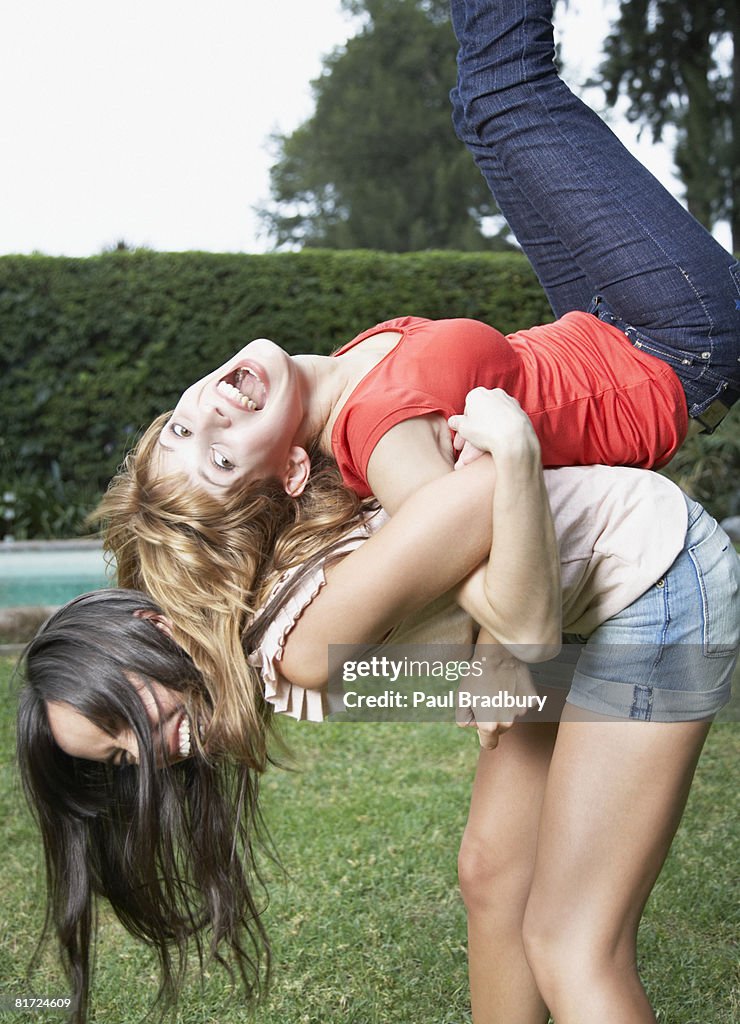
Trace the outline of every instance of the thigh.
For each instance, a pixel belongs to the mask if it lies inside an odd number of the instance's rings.
[[[481,750],[471,797],[470,809],[461,851],[465,863],[460,865],[468,876],[499,877],[503,874],[513,874],[520,878],[523,886],[522,897],[525,901],[534,862],[539,819],[553,749],[557,733],[557,725],[553,723],[517,723],[502,736],[496,750]]]
[[[694,771],[709,725],[705,722],[664,723],[599,720],[577,721],[577,709],[566,711],[554,751],[542,810],[535,867],[528,909],[538,918],[540,928],[567,935],[574,953],[624,948],[626,958],[630,957],[641,912],[664,861],[683,811]]]

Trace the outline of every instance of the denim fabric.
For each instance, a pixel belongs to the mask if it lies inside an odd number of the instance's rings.
[[[501,210],[537,273],[557,317],[572,309],[588,310],[623,329],[634,343],[671,363],[685,388],[690,415],[698,416],[718,397],[729,406],[740,396],[740,271],[738,264],[626,149],[600,118],[577,98],[558,77],[555,67],[550,0],[451,0],[452,18],[459,45],[457,86],[451,92],[455,130],[470,149]]]
[[[712,717],[729,701],[732,677],[740,644],[740,561],[727,535],[701,506],[688,499],[689,519],[684,548],[665,575],[628,607],[602,624],[580,645],[568,644],[555,662],[532,667],[536,684],[562,687],[570,685],[567,702],[585,710],[612,717],[659,721],[679,721]]]

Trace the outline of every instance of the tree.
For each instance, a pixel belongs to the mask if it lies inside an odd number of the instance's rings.
[[[710,230],[718,220],[727,219],[731,226],[734,249],[740,249],[740,0],[620,0],[619,16],[604,45],[605,59],[599,70],[608,101],[613,104],[622,92],[630,102],[627,117],[633,121],[643,120],[652,130],[654,139],[660,139],[667,124],[676,127],[675,163],[686,190],[687,206]]]
[[[456,45],[445,0],[343,0],[345,9],[366,19],[359,33],[325,59],[322,75],[313,83],[315,113],[292,134],[277,136],[278,158],[271,171],[272,202],[261,209],[259,214],[278,245],[305,245],[339,248],[371,248],[397,252],[433,248],[483,249],[508,247],[502,237],[490,239],[481,234],[481,219],[497,212],[486,186],[465,147],[457,140],[451,125],[449,87],[454,80]]]

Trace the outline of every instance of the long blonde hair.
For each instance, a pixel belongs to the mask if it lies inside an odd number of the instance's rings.
[[[146,591],[173,622],[175,637],[202,673],[214,707],[208,731],[208,749],[229,754],[258,771],[265,767],[268,711],[257,671],[248,664],[241,638],[283,572],[332,547],[362,515],[362,502],[344,486],[334,461],[316,450],[312,452],[312,472],[307,488],[298,499],[289,497],[278,480],[265,480],[233,490],[222,501],[194,487],[183,474],[156,474],[156,442],[170,414],[164,413],[149,426],[112,481],[92,518],[102,524],[105,549],[115,558],[119,585]]]

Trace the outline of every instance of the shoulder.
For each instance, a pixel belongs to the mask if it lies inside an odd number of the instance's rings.
[[[260,670],[269,698],[271,689],[277,687],[283,675],[286,647],[289,638],[299,622],[326,584],[327,578],[326,564],[329,558],[342,557],[357,549],[363,542],[376,533],[389,518],[382,508],[368,512],[363,522],[353,529],[325,556],[309,567],[303,564],[292,567],[283,574],[270,592],[263,609],[257,614],[256,623],[265,615],[269,617],[258,643],[248,654],[250,663]]]

